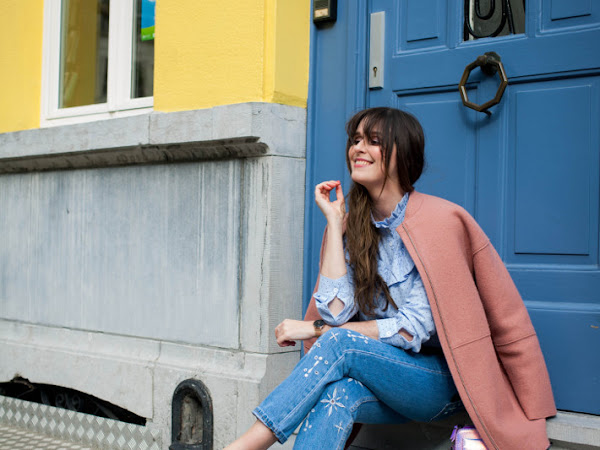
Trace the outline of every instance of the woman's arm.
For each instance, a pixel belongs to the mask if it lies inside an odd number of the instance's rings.
[[[348,322],[338,328],[343,328],[351,330],[356,331],[371,338],[378,340],[380,338],[379,333],[379,329],[376,320],[368,320],[370,321]],[[408,341],[412,340],[414,337],[403,329],[402,329],[397,332],[402,336]],[[332,327],[327,325],[324,327],[324,331],[329,331]]]
[[[347,273],[343,242],[343,222],[345,214],[345,204],[343,192],[340,181],[335,181],[331,180],[320,183],[315,188],[315,201],[327,220],[327,240],[323,252],[321,263],[321,275],[333,280],[341,278]],[[334,317],[338,315],[344,308],[345,304],[340,299],[336,297],[327,306]],[[333,201],[330,200],[330,192],[335,189],[336,199]]]
[[[317,336],[316,331],[311,321],[305,321],[286,319],[276,327],[275,332],[276,338],[279,346],[294,346],[296,340],[304,340],[313,338]],[[333,327],[326,324],[321,331],[321,335],[333,328],[342,328],[356,331],[373,339],[379,340],[379,329],[376,320],[368,320],[370,321],[348,322],[338,327]],[[411,341],[413,337],[403,329],[398,332],[407,340]]]

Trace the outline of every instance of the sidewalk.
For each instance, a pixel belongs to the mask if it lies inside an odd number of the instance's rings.
[[[93,450],[89,447],[65,441],[52,437],[15,427],[9,426],[5,424],[0,424],[0,450],[36,450],[40,449],[47,450]]]

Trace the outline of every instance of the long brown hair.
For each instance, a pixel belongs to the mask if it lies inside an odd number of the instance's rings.
[[[387,174],[384,184],[389,179],[388,168],[395,147],[399,185],[404,192],[413,192],[414,184],[422,173],[424,165],[424,134],[421,126],[415,117],[403,111],[391,108],[378,107],[361,111],[354,115],[347,124],[346,129],[348,137],[346,148],[346,159],[349,171],[352,170],[348,152],[353,143],[358,127],[362,123],[364,138],[370,140],[376,133],[380,141],[383,166]],[[377,264],[378,247],[380,236],[372,221],[373,201],[366,188],[357,183],[353,183],[348,194],[348,202],[349,210],[346,229],[346,244],[349,255],[349,262],[353,269],[355,299],[361,311],[366,315],[372,315],[375,305],[375,300],[382,292],[385,296],[386,302],[385,311],[390,303],[396,307],[385,282],[379,274]]]

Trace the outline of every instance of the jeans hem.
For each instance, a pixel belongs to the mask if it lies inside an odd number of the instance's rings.
[[[288,438],[283,432],[276,427],[273,421],[269,419],[265,412],[259,407],[257,407],[253,410],[252,414],[259,420],[267,427],[271,430],[279,442],[282,444],[286,442]]]

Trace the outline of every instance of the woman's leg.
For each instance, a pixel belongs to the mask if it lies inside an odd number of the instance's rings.
[[[258,419],[243,435],[234,442],[225,448],[224,450],[266,450],[277,441],[272,431],[261,422]]]
[[[295,443],[295,448],[304,449],[324,448],[329,449],[343,449],[355,422],[368,423],[402,423],[408,420],[378,400],[371,391],[359,381],[351,378],[343,378],[343,379],[329,384],[323,392],[320,400],[310,411],[300,427],[298,436]]]
[[[329,384],[347,378],[358,380],[373,393],[376,398],[407,419],[425,421],[430,420],[448,403],[456,391],[443,356],[417,354],[379,342],[354,331],[343,329],[333,329],[322,336],[314,345],[312,350],[304,356],[287,379],[270,394],[254,411],[255,416],[272,430],[278,440],[283,443],[315,406],[321,403],[323,393]]]

